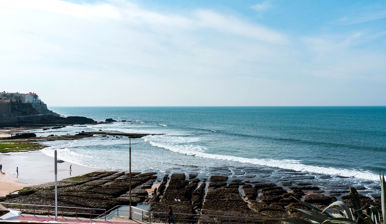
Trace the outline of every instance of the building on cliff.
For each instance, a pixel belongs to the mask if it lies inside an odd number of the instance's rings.
[[[37,94],[32,92],[28,93],[16,93],[0,92],[0,127],[31,126],[63,125],[72,124],[95,124],[96,122],[92,119],[84,117],[76,116],[63,117],[56,113],[48,109],[46,104],[41,100],[39,98]]]
[[[53,113],[48,109],[46,104],[40,100],[37,94],[32,92],[26,93],[16,93],[0,92],[0,115],[6,116],[9,114],[16,112],[17,115],[21,115],[44,114],[48,114]]]
[[[25,94],[23,93],[10,93],[3,91],[5,92],[0,92],[0,101],[3,102],[11,102],[30,103],[42,103],[42,101],[41,101],[36,93],[30,92]]]

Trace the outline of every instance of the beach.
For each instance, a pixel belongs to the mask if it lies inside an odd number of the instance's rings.
[[[1,173],[0,174],[0,197],[3,197],[13,192],[21,189],[27,185],[22,184],[18,183],[17,179],[15,178],[13,178],[5,174]]]
[[[33,185],[42,184],[54,181],[54,159],[44,154],[40,151],[29,151],[31,152],[8,153],[0,155],[0,164],[2,164],[4,174],[1,175],[0,184],[1,196],[2,196],[20,189],[26,186]],[[87,167],[67,162],[58,163],[58,180],[60,180],[74,176],[82,175],[97,170],[92,168]],[[18,166],[19,175],[17,177],[16,168]],[[70,175],[70,164],[72,167],[72,171]]]
[[[0,138],[6,138],[11,136],[11,134],[16,132],[19,131],[23,130],[23,128],[17,128],[13,127],[11,128],[0,128]]]

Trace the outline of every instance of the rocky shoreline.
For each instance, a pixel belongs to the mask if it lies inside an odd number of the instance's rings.
[[[52,112],[53,113],[47,114],[36,114],[18,115],[20,116],[14,115],[10,115],[4,118],[0,118],[0,128],[19,127],[27,128],[31,128],[51,126],[73,125],[76,124],[97,124],[97,122],[90,118],[79,116],[72,116],[64,117],[56,114]]]
[[[24,94],[20,93],[10,93],[2,92],[0,95],[0,127],[32,127],[55,126],[63,125],[84,124],[96,124],[97,122],[92,119],[86,117],[78,116],[71,116],[65,117],[58,114],[48,109],[47,105],[42,101],[41,101],[36,93],[28,93]]]
[[[220,222],[247,223],[261,223],[261,220],[277,220],[281,218],[296,217],[300,215],[294,208],[305,208],[298,200],[304,201],[319,207],[324,207],[337,199],[337,197],[329,195],[320,190],[320,186],[312,185],[304,181],[284,185],[285,183],[275,183],[255,181],[254,182],[238,179],[232,179],[227,176],[217,176],[213,175],[208,178],[200,178],[197,173],[175,173],[157,176],[154,172],[148,173],[132,173],[132,202],[134,204],[148,203],[155,219],[165,220],[169,206],[173,207],[177,222],[195,222],[204,223],[216,221]],[[117,205],[129,205],[129,173],[110,171],[102,172],[93,172],[82,176],[74,177],[60,181],[58,190],[59,194],[59,206],[95,208],[92,215],[95,217]],[[0,199],[3,203],[37,204],[54,206],[53,183],[25,188],[20,190],[18,194],[12,194]],[[25,213],[45,215],[52,214],[52,210],[42,209],[30,205],[22,209]],[[380,197],[374,199],[361,195],[362,204],[380,205]],[[70,210],[63,208],[59,213],[68,216],[81,216],[82,211],[74,209]],[[350,202],[347,190],[341,193],[340,199],[350,205]]]
[[[186,171],[180,172],[178,167],[174,170],[170,170],[165,173],[133,173],[132,180],[133,205],[145,203],[149,205],[155,219],[166,220],[169,206],[173,207],[178,222],[197,222],[201,223],[214,222],[249,223],[275,222],[283,218],[297,217],[301,216],[296,210],[305,206],[298,201],[300,200],[320,207],[324,207],[334,201],[341,200],[350,205],[349,195],[349,187],[346,183],[328,185],[329,176],[321,176],[323,182],[314,181],[314,176],[308,176],[301,172],[283,169],[275,172],[276,179],[272,179],[272,170],[258,167],[211,167],[206,174],[198,172]],[[96,217],[102,213],[116,206],[129,204],[129,174],[115,171],[92,172],[82,176],[62,180],[59,184],[59,206],[95,208],[86,212],[81,209],[72,209],[60,208],[60,214],[70,216]],[[14,206],[8,203],[31,204],[23,208],[17,205],[25,213],[42,215],[53,214],[53,210],[41,207],[36,205],[54,206],[53,183],[23,188],[17,193],[8,195],[0,199],[1,202],[9,206]],[[37,143],[46,141],[67,140],[72,140],[92,137],[96,135],[105,136],[140,138],[148,134],[107,132],[102,130],[94,132],[82,132],[71,135],[54,135],[39,137],[32,133],[26,133],[7,138]],[[369,204],[380,205],[380,196],[370,195],[361,195],[362,204]],[[361,193],[366,193],[366,186],[356,186]],[[58,130],[64,126],[44,127]],[[106,122],[114,122],[107,119]]]

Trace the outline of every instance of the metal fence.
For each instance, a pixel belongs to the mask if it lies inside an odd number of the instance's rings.
[[[85,218],[92,220],[96,220],[113,221],[114,219],[118,221],[129,221],[130,211],[130,206],[126,205],[117,205],[109,210],[97,208],[74,207],[62,206],[58,206],[58,216],[64,218],[71,217],[75,217],[76,219]],[[271,218],[255,216],[244,216],[220,214],[204,214],[182,213],[174,213],[174,223],[198,223],[202,224],[209,223],[278,223],[283,220],[280,218]],[[131,205],[132,219],[140,222],[149,223],[167,223],[169,218],[167,212],[158,212],[145,210]],[[20,211],[25,214],[41,215],[50,217],[54,217],[54,206],[50,205],[23,204],[13,203],[6,203],[2,203],[5,207]]]
[[[78,207],[62,206],[58,206],[58,216],[67,217],[84,218],[93,219],[97,217],[97,216],[106,212],[106,209],[96,208]],[[16,203],[11,203],[1,202],[5,207],[16,210],[23,212],[21,213],[36,215],[42,215],[50,217],[55,215],[55,206],[51,205],[24,204]]]
[[[120,217],[118,218],[125,219],[125,218],[128,220],[130,216],[130,206],[126,205],[117,205],[104,213],[98,216],[97,218],[101,219],[110,220],[115,218],[116,217]],[[135,220],[143,222],[147,222],[151,223],[152,221],[152,212],[142,209],[137,207],[131,206],[132,212],[131,210],[132,215],[132,219]]]
[[[202,224],[207,223],[268,223],[278,223],[283,220],[280,218],[272,218],[257,216],[249,216],[217,214],[204,214],[182,213],[174,213],[174,223],[198,223]],[[149,223],[168,223],[169,216],[167,212],[161,212],[149,211],[136,207],[132,207],[132,219],[142,222]],[[129,220],[130,206],[121,205],[123,206],[117,206],[113,208],[106,212],[106,214],[102,214],[99,218],[104,218],[107,220],[115,219],[114,218],[119,216],[120,220]]]

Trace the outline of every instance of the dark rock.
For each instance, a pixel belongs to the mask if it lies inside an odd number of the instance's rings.
[[[55,126],[50,129],[60,129],[66,127],[64,126]]]
[[[308,208],[304,205],[298,202],[293,202],[286,206],[285,207],[285,208],[287,212],[289,217],[296,218],[304,218],[302,214],[298,211],[296,210],[298,209],[302,209],[307,210]]]
[[[97,122],[92,119],[86,117],[78,116],[68,116],[70,117],[63,118],[63,124],[97,124],[95,123]],[[62,122],[57,122],[60,123]]]
[[[296,196],[292,195],[287,195],[289,196],[286,196],[279,200],[279,203],[285,206],[291,204],[291,203],[295,203],[298,201],[293,198]]]
[[[298,188],[304,191],[315,191],[313,192],[318,191],[321,189],[319,187],[315,186],[302,186]]]
[[[204,182],[202,182],[198,187],[198,188],[193,191],[191,200],[192,202],[193,209],[194,209],[196,213],[198,213],[202,206],[203,200],[204,199],[205,187],[206,183]]]
[[[356,186],[355,188],[358,190],[366,190],[367,188],[363,186]]]
[[[181,173],[176,173],[171,175],[169,183],[166,188],[163,195],[160,201],[151,201],[151,210],[155,212],[154,214],[156,219],[161,219],[165,218],[170,205],[172,206],[175,214],[176,221],[183,219],[194,219],[193,211],[194,213],[192,198],[193,193],[196,188],[199,181],[200,180],[196,179],[187,182],[185,174]],[[195,197],[194,200],[200,200]],[[183,214],[176,214],[178,213],[185,213]]]
[[[215,189],[209,187],[202,207],[202,208],[208,212],[208,214],[241,214],[249,214],[254,213],[249,208],[246,202],[240,197],[238,189],[233,187],[223,187]]]
[[[296,192],[305,191],[313,191],[320,190],[320,188],[315,186],[297,186],[295,187],[290,187],[290,189]]]
[[[189,179],[193,179],[197,177],[199,175],[196,173],[190,173],[189,175]]]
[[[262,191],[263,194],[266,195],[282,195],[288,192],[283,189],[284,188],[278,187],[277,186],[275,187],[263,188]]]
[[[262,189],[276,187],[276,185],[272,183],[256,183],[255,186],[257,189]]]
[[[366,205],[376,204],[372,199],[363,195],[359,195],[359,199],[362,207]],[[342,196],[342,201],[347,204],[348,207],[354,207],[353,203],[352,203],[350,194]]]
[[[315,204],[328,205],[335,201],[337,200],[335,199],[337,198],[328,196],[321,194],[313,193],[305,196],[304,201],[308,203]]]
[[[313,184],[311,183],[305,182],[301,182],[296,184],[299,186],[308,186]]]
[[[111,118],[107,118],[105,121],[106,123],[110,123],[117,122],[117,121]]]
[[[128,180],[129,174],[114,172],[94,172],[79,177],[75,177],[63,180],[58,183],[58,201],[61,206],[80,207],[110,209],[116,205],[129,204],[129,190],[130,186]],[[6,198],[6,202],[11,203],[15,203],[30,204],[27,208],[22,207],[22,212],[27,212],[30,214],[45,214],[43,215],[53,214],[53,210],[48,210],[39,206],[34,207],[34,205],[48,205],[53,206],[54,202],[54,188],[52,183],[48,184],[30,187],[20,190],[18,195]],[[135,173],[132,178],[132,203],[134,204],[143,202],[147,197],[147,193],[144,189],[143,185],[149,186],[149,182],[156,178],[150,173],[139,174]],[[87,211],[74,211],[70,212],[60,207],[59,210],[60,214],[65,214],[71,216],[79,215]],[[95,217],[104,211],[94,210],[90,210],[86,213],[94,212],[92,214],[88,214],[87,217]]]
[[[242,186],[243,181],[242,183],[242,180],[236,179],[234,180],[232,180],[231,184],[230,182],[228,186],[231,187],[237,187],[238,188],[241,184]]]
[[[228,180],[228,177],[226,176],[211,176],[210,178],[210,182],[224,182]]]
[[[36,136],[36,134],[34,133],[17,133],[17,134],[6,139],[22,139],[35,138]]]
[[[184,180],[186,179],[185,174],[183,173],[175,173],[171,175],[171,181]]]
[[[242,197],[245,197],[246,199],[251,201],[256,200],[257,194],[257,189],[251,185],[244,185],[242,189]]]
[[[292,182],[290,181],[286,181],[288,182],[282,182],[282,185],[285,186],[291,186],[292,184]]]
[[[7,125],[8,126],[36,126],[38,127],[50,125],[63,125],[84,124],[93,124],[97,123],[93,120],[89,118],[78,116],[61,117],[61,116],[54,114],[45,114],[43,115],[33,115],[29,116],[17,117],[15,121],[14,122]]]

